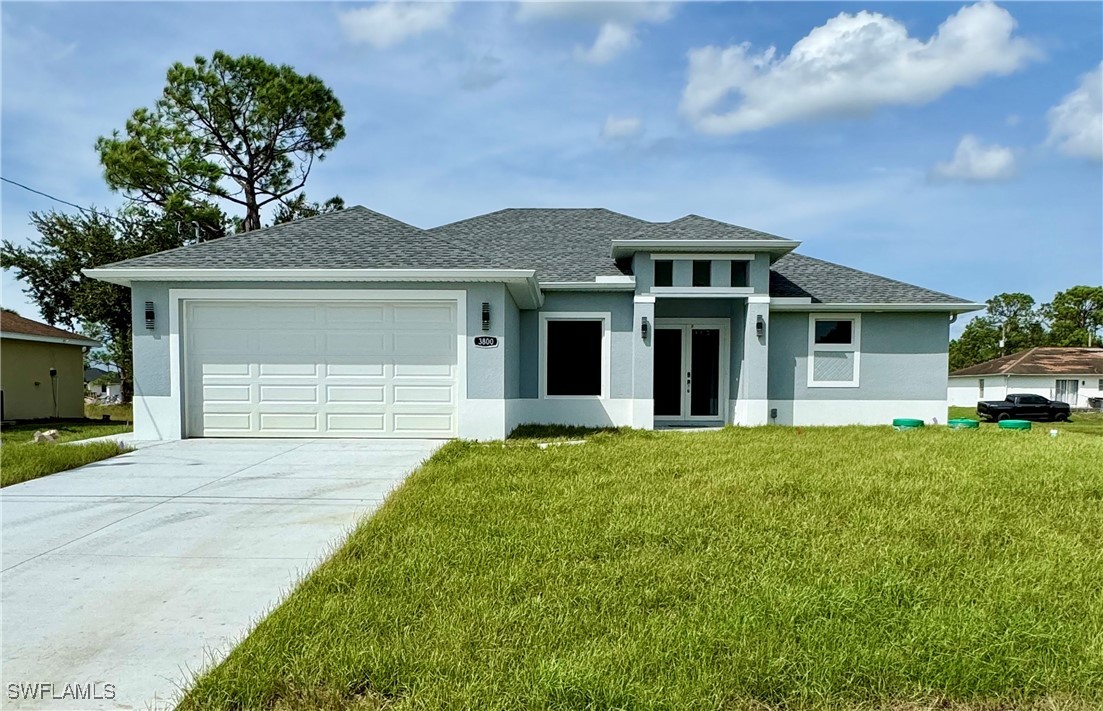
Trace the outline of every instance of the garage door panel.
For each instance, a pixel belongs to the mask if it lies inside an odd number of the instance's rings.
[[[185,323],[185,357],[188,364],[188,433],[193,436],[282,436],[287,437],[454,436],[456,423],[457,375],[456,304],[445,302],[341,302],[296,303],[278,302],[188,302]]]
[[[318,386],[298,385],[260,385],[258,400],[261,404],[272,403],[319,403],[319,390]]]
[[[385,386],[381,384],[372,386],[356,385],[327,385],[326,399],[330,403],[348,403],[357,404],[362,403],[381,404],[385,403]]]

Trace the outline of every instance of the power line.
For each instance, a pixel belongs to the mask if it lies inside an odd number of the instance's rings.
[[[76,204],[30,187],[26,185],[10,179],[0,176],[0,181],[13,185],[33,193],[49,199],[75,208],[81,211],[98,215],[103,217],[121,222],[118,217]]]

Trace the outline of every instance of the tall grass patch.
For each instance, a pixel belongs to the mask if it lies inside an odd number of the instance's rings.
[[[335,708],[477,709],[759,709],[926,708],[1090,707],[1103,702],[1103,450],[1100,438],[1069,433],[1056,438],[991,430],[894,432],[886,428],[765,428],[689,433],[594,434],[584,445],[539,447],[529,443],[450,443],[416,473],[222,663],[198,679],[184,700],[183,709]]]

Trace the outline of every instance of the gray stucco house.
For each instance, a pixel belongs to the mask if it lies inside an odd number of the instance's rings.
[[[425,437],[502,438],[522,422],[628,426],[886,423],[896,416],[943,419],[946,415],[948,326],[955,315],[983,305],[794,253],[798,242],[693,215],[658,224],[603,209],[507,209],[425,231],[359,206],[342,211],[88,270],[90,276],[131,287],[133,293],[136,437],[147,440],[192,437]]]

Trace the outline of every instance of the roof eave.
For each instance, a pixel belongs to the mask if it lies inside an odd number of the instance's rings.
[[[106,267],[82,270],[87,277],[125,286],[138,282],[293,282],[485,282],[504,283],[520,308],[537,308],[542,304],[543,298],[533,270],[511,269],[366,269],[362,268],[284,269],[217,268],[178,268],[174,267],[144,268],[135,267],[121,268]]]
[[[764,252],[779,256],[789,253],[800,246],[801,242],[790,240],[729,240],[707,239],[627,239],[619,240],[613,239],[611,252],[614,259],[629,256],[639,251],[648,251],[661,250],[665,252],[730,252],[735,253]]]
[[[772,297],[770,311],[789,311],[808,312],[812,311],[833,312],[851,311],[874,312],[943,312],[957,314],[985,309],[988,305],[981,303],[966,303],[944,302],[924,303],[920,302],[902,303],[820,302],[803,301],[781,297]]]
[[[18,340],[85,347],[96,348],[102,345],[99,341],[82,337],[58,337],[2,331],[0,334],[0,338]]]

